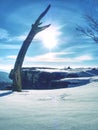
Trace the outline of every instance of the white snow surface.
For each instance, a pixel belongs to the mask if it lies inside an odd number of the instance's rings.
[[[98,76],[92,76],[94,77],[88,77],[89,79],[90,78],[90,83],[84,85],[80,85],[79,87],[66,88],[62,89],[48,90],[24,90],[20,93],[16,92],[12,92],[8,90],[6,91],[0,91],[0,130],[98,130]],[[82,78],[82,82],[86,80],[87,77]]]

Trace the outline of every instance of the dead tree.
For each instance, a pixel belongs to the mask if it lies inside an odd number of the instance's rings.
[[[16,91],[21,92],[22,88],[22,66],[24,59],[25,56],[29,46],[30,46],[30,44],[32,41],[35,35],[41,31],[42,31],[50,26],[50,24],[43,26],[39,26],[43,23],[39,21],[45,16],[45,15],[48,11],[50,7],[50,4],[45,10],[45,11],[41,13],[41,14],[35,22],[36,23],[32,24],[32,27],[28,35],[24,41],[21,48],[19,52],[14,66],[13,73],[13,91]]]
[[[79,25],[76,27],[76,30],[80,32],[86,36],[90,38],[95,42],[98,43],[98,20],[97,20],[93,17],[89,15],[85,15],[86,24],[87,25],[83,27]]]

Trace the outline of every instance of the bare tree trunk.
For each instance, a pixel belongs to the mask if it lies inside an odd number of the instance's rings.
[[[13,91],[16,91],[21,92],[22,88],[22,75],[21,70],[22,72],[22,66],[24,59],[25,56],[29,46],[33,39],[36,34],[45,29],[49,27],[50,25],[51,24],[47,25],[44,26],[40,27],[38,26],[42,24],[41,22],[40,24],[40,21],[48,11],[50,7],[50,5],[49,5],[44,12],[40,15],[36,21],[32,26],[31,30],[28,35],[24,42],[23,43],[23,44],[20,50],[16,60],[13,72]]]

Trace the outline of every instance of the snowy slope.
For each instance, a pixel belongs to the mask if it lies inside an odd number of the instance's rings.
[[[0,130],[98,130],[98,76],[94,76],[90,81],[90,83],[79,87],[61,89],[51,90],[25,90],[21,93],[17,93],[17,92],[12,93],[11,91],[0,91]]]
[[[0,71],[0,90],[1,90],[10,85],[11,85],[11,81],[12,82],[9,78],[9,74],[6,72],[4,72]]]
[[[10,82],[11,80],[9,78],[9,74],[6,72],[4,72],[0,71],[0,82]]]

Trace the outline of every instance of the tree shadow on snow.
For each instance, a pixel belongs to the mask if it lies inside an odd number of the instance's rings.
[[[0,93],[0,97],[7,96],[13,93],[13,91],[10,91],[6,92]]]

